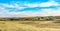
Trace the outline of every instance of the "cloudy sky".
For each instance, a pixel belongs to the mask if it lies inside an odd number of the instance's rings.
[[[60,16],[60,0],[0,0],[0,17],[19,17],[32,16]]]

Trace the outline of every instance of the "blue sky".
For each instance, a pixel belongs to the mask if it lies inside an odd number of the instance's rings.
[[[33,16],[60,16],[60,0],[0,0],[0,17],[20,17]]]

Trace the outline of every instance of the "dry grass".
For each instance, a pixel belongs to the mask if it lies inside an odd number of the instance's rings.
[[[58,26],[60,25],[56,25],[51,21],[0,21],[0,31],[60,31],[60,29],[58,28],[53,28],[53,26],[57,27]],[[53,25],[53,24],[54,24],[55,25]],[[47,28],[47,26],[48,26],[48,27]],[[50,29],[50,27],[51,27],[51,28]]]

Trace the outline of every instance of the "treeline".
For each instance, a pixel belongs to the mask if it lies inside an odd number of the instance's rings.
[[[51,16],[47,17],[29,17],[17,18],[0,18],[0,21],[50,21],[55,19],[55,17]]]

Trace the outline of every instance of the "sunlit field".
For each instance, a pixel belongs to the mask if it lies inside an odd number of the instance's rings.
[[[0,21],[0,31],[60,31],[60,23],[54,23],[54,21]]]

